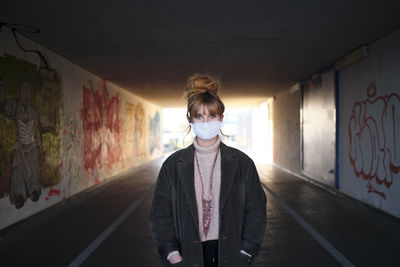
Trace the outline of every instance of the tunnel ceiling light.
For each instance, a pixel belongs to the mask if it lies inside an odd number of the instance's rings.
[[[297,91],[300,90],[300,83],[298,83],[294,84],[291,88],[290,86],[289,93],[292,94]]]
[[[335,62],[335,68],[336,70],[340,70],[364,58],[368,55],[368,45],[364,45],[347,55],[341,58]]]

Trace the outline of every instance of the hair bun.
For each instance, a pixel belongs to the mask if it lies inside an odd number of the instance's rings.
[[[208,76],[199,74],[193,74],[188,78],[186,86],[186,94],[187,98],[189,98],[195,95],[200,94],[207,92],[210,92],[216,96],[220,86],[218,81],[213,79]]]

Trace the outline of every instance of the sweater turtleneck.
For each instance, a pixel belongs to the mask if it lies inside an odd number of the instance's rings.
[[[220,145],[220,141],[221,142],[219,135],[218,138],[216,142],[210,146],[201,146],[197,143],[197,139],[195,137],[193,142],[195,149],[198,154],[215,154],[217,151]]]
[[[193,142],[195,151],[199,164],[201,174],[203,181],[204,188],[202,190],[202,183],[198,168],[195,159],[194,164],[194,171],[195,187],[197,207],[199,222],[199,230],[201,241],[214,240],[218,240],[219,230],[219,202],[221,179],[221,155],[219,149],[221,141],[219,135],[216,142],[210,146],[205,147],[198,144],[195,137]],[[209,189],[210,183],[210,178],[215,157],[217,152],[218,152],[212,179],[212,210],[210,228],[206,237],[203,232],[203,225],[202,221],[203,217],[202,204],[202,193],[207,200],[210,195]]]

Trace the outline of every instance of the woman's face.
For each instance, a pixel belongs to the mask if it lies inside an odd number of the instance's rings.
[[[210,114],[208,111],[208,110],[207,106],[203,105],[201,105],[197,113],[195,114],[194,115],[192,119],[192,123],[207,122],[219,121],[223,121],[223,115],[221,116],[217,114]]]

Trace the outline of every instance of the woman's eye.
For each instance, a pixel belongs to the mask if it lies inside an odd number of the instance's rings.
[[[197,119],[200,119],[201,117],[201,115],[195,115],[196,120]]]
[[[212,119],[216,118],[216,116],[214,115],[210,115],[211,120]]]

